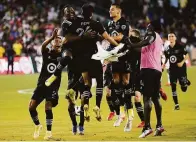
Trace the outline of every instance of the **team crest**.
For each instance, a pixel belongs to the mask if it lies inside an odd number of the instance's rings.
[[[121,28],[123,30],[127,29],[126,28],[126,25],[122,25]]]

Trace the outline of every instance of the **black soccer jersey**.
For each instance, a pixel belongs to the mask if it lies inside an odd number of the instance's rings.
[[[125,36],[128,37],[129,33],[129,23],[125,18],[121,17],[117,22],[111,21],[108,23],[107,32],[108,32],[110,36],[116,36],[120,33],[121,33]]]
[[[188,54],[187,53],[186,48],[183,46],[177,43],[176,43],[173,48],[170,46],[166,49],[164,53],[166,57],[169,61],[170,65],[170,70],[171,68],[175,68],[179,67],[177,65],[177,63],[181,62],[184,58],[184,55]],[[185,64],[182,66],[186,66]]]
[[[38,86],[40,86],[44,84],[45,82],[55,71],[58,63],[61,58],[61,53],[58,53],[53,50],[52,49],[50,45],[48,45],[45,49],[44,48],[42,52],[43,62],[41,71],[38,81]],[[59,88],[61,80],[61,75],[60,73],[57,77],[57,78],[54,83],[52,83],[51,87],[58,88]]]

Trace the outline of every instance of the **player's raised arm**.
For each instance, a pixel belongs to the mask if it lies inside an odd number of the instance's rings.
[[[51,37],[45,40],[42,45],[42,52],[50,42],[57,36],[58,30],[57,28],[55,29],[54,30]]]

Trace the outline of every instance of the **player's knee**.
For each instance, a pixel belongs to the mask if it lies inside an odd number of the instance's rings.
[[[114,84],[119,84],[120,82],[121,81],[117,78],[115,79],[113,79]]]
[[[174,92],[176,91],[176,84],[171,83],[171,87],[173,93]]]
[[[126,109],[132,109],[133,108],[133,104],[132,101],[128,101],[125,103]]]
[[[37,105],[36,105],[35,101],[33,101],[31,100],[29,104],[29,111],[34,110],[36,110]]]
[[[135,95],[134,100],[136,102],[141,102],[141,93],[139,91],[135,91]]]

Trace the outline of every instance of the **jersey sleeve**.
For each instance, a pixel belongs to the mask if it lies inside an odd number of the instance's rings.
[[[128,36],[129,34],[129,22],[127,21],[123,21],[120,26],[119,34],[120,33],[121,33],[125,36]]]

